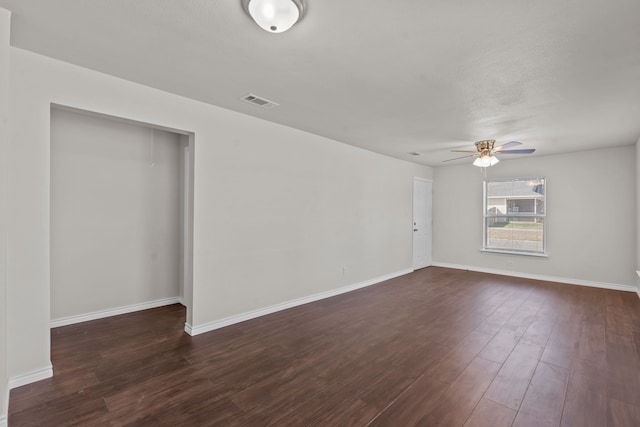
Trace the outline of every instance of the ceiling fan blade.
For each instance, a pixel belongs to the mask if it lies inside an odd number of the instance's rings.
[[[496,153],[503,154],[530,154],[536,151],[534,150],[536,149],[520,149],[516,150],[510,150],[500,151]]]
[[[476,157],[477,156],[477,152],[476,154],[473,154],[465,156],[454,158],[446,160],[442,161],[444,162],[447,162],[461,159],[466,158],[472,157]]]
[[[509,148],[518,146],[523,144],[521,142],[513,141],[511,141],[494,148],[494,151],[498,152]]]
[[[449,151],[453,152],[470,153],[477,153],[477,150],[451,150]]]

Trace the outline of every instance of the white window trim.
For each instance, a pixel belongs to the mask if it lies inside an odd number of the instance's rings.
[[[549,257],[545,250],[545,252],[518,251],[514,251],[506,249],[484,249],[484,248],[479,251],[483,253],[494,254],[502,254],[515,255],[532,257],[539,258],[545,258],[545,259],[549,258]]]
[[[483,208],[482,225],[483,235],[481,252],[485,253],[506,254],[511,255],[528,256],[542,258],[548,258],[546,241],[547,237],[547,223],[546,219],[547,207],[546,194],[547,196],[547,178],[540,176],[522,177],[498,179],[485,179],[483,182]],[[530,180],[544,180],[544,192],[543,196],[544,210],[544,214],[530,214],[522,213],[498,215],[487,215],[487,184],[491,182],[502,182],[525,181]],[[502,248],[487,247],[487,218],[496,217],[529,217],[542,218],[543,224],[543,249],[541,252],[537,251],[519,250],[513,250]]]

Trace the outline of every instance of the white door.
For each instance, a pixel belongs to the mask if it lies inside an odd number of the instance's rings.
[[[413,202],[413,268],[418,269],[431,265],[432,213],[432,181],[421,178],[414,177]]]

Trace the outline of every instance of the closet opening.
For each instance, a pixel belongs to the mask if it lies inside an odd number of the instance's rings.
[[[51,328],[58,327],[141,310],[180,303],[186,307],[185,322],[191,324],[192,293],[193,173],[194,133],[56,105],[51,105],[50,172],[50,282]]]

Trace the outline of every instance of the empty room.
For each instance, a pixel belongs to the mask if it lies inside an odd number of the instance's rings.
[[[508,2],[281,0],[114,1],[100,0],[0,0],[0,426],[313,426],[588,427],[640,426],[640,2],[623,0]]]

